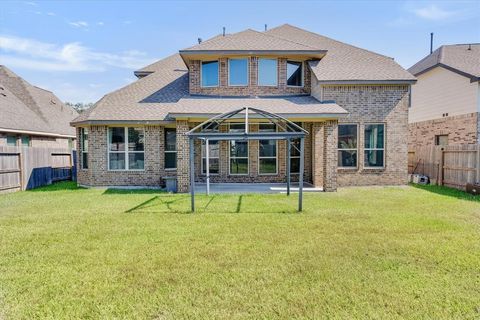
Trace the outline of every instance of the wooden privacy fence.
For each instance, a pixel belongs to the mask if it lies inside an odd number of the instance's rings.
[[[76,155],[75,151],[67,149],[43,148],[21,147],[0,146],[0,192],[13,191],[31,189],[50,184],[55,181],[70,180],[76,180],[76,169],[75,165]]]
[[[444,185],[460,189],[465,189],[466,184],[480,182],[480,145],[451,145],[447,146],[433,146],[416,148],[409,151],[408,159],[409,173],[416,174],[421,174],[429,177],[432,184]]]

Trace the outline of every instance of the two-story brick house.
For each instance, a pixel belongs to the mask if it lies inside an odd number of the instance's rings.
[[[78,183],[88,186],[162,186],[164,176],[176,176],[180,193],[189,190],[189,150],[187,132],[200,123],[218,114],[244,107],[251,107],[277,114],[300,125],[308,131],[305,143],[305,180],[327,191],[334,191],[339,186],[362,185],[397,185],[407,183],[407,142],[408,128],[407,117],[410,86],[416,79],[391,58],[362,49],[289,25],[283,25],[264,32],[249,30],[232,34],[219,35],[186,49],[135,72],[138,81],[105,96],[90,110],[84,113],[72,123],[77,129],[79,157]],[[286,178],[286,141],[218,141],[209,145],[210,162],[209,169],[212,182],[283,182]],[[205,146],[198,142],[194,151],[196,167],[200,168],[196,180],[203,181],[205,173]],[[240,120],[218,127],[219,132],[244,130],[244,123]],[[274,126],[260,122],[250,124],[249,132],[277,130]],[[298,173],[299,154],[292,148],[291,155],[292,174]]]

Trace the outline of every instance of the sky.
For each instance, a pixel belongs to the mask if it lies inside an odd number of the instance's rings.
[[[392,57],[406,69],[430,53],[430,32],[434,32],[434,49],[444,44],[480,43],[480,1],[250,1],[37,1],[4,1],[0,4],[0,62],[31,83],[54,92],[62,101],[87,103],[95,102],[104,95],[135,81],[133,71],[197,43],[198,38],[207,39],[222,32],[224,26],[228,34],[250,28],[263,32],[265,23],[270,28],[287,23],[366,49]]]

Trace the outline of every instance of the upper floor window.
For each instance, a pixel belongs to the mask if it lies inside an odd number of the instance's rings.
[[[303,86],[303,67],[302,69],[303,64],[302,62],[292,61],[287,61],[287,85],[290,86],[295,86],[299,87]]]
[[[278,82],[278,78],[277,61],[276,59],[271,59],[259,58],[258,61],[258,85],[263,86],[277,86]]]
[[[248,86],[248,58],[240,58],[238,59],[229,59],[229,86]]]
[[[218,61],[202,61],[201,66],[201,86],[204,87],[214,87],[218,86],[219,80],[219,65]]]

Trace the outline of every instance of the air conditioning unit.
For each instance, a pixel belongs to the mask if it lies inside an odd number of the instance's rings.
[[[474,195],[480,195],[480,183],[470,184],[472,183],[467,183],[466,187],[466,191],[471,194]]]

